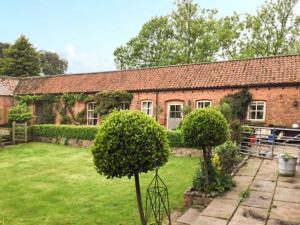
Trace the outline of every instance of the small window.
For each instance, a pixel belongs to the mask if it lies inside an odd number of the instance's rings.
[[[261,101],[254,101],[250,103],[248,109],[248,114],[247,119],[253,121],[264,121],[265,119],[265,110],[266,106],[265,102]]]
[[[212,102],[208,100],[200,100],[202,101],[197,101],[197,108],[200,109],[206,108],[210,108],[212,104]]]
[[[172,118],[182,118],[182,114],[181,105],[170,105],[169,117]]]
[[[120,106],[120,109],[123,110],[129,110],[130,108],[130,103],[126,102],[122,102]]]
[[[150,116],[154,115],[153,114],[153,102],[151,101],[142,101],[141,104],[141,111]]]
[[[91,102],[87,104],[87,125],[97,125],[98,121],[98,114],[96,112],[95,107],[95,103],[93,102]]]

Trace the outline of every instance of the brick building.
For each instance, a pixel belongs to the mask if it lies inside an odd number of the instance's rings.
[[[23,78],[19,79],[13,78],[0,78],[0,85],[1,124],[7,123],[7,112],[14,103],[14,95],[28,95],[51,93],[55,94],[70,93],[81,93],[94,94],[100,91],[119,90],[125,90],[134,94],[130,109],[143,111],[151,116],[157,116],[158,121],[170,129],[175,128],[182,118],[182,110],[185,104],[191,104],[192,109],[215,106],[227,95],[237,92],[242,88],[248,88],[253,96],[253,102],[250,104],[246,120],[250,122],[268,126],[269,125],[290,127],[294,124],[300,124],[300,88],[300,55],[292,55],[288,56],[282,56],[226,61],[208,63],[184,65],[117,71],[37,77]],[[86,109],[87,119],[87,125],[93,125],[99,122],[99,118],[94,111],[95,105],[92,101],[85,103],[76,103],[74,109],[75,113]],[[154,115],[158,106],[162,109],[160,115]],[[34,112],[37,112],[37,106],[33,106]]]

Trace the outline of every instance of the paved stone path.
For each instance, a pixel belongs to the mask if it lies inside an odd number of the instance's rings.
[[[234,178],[236,185],[231,191],[225,193],[221,196],[216,197],[201,213],[195,209],[191,208],[177,220],[177,224],[206,225],[294,225],[300,225],[300,169],[298,164],[297,169],[296,177],[284,177],[278,176],[278,159],[270,160],[251,157],[243,167],[238,172]],[[240,192],[250,189],[250,197],[242,199]]]

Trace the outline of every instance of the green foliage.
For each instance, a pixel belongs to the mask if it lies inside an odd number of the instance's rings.
[[[242,89],[242,90],[236,93],[225,96],[221,103],[222,104],[224,104],[224,102],[230,105],[232,110],[232,118],[235,119],[243,120],[245,119],[248,108],[249,105],[252,100],[252,96],[248,89]]]
[[[39,54],[29,41],[25,36],[20,36],[14,43],[4,50],[3,58],[0,58],[0,74],[10,76],[21,77],[32,76],[36,76],[40,75],[40,67]]]
[[[68,67],[68,62],[64,59],[60,58],[60,57],[57,53],[48,51],[41,50],[43,51],[39,51],[40,57],[41,69],[42,74],[46,75],[50,75],[63,74],[67,71]]]
[[[185,143],[190,146],[200,149],[205,149],[213,147],[219,145],[223,143],[228,139],[229,135],[229,130],[227,122],[225,118],[218,110],[210,108],[203,109],[199,109],[192,112],[185,117],[183,121],[182,128]]]
[[[219,156],[220,160],[221,167],[221,171],[220,171],[222,175],[226,175],[230,176],[235,169],[241,161],[241,156],[239,153],[239,146],[238,146],[234,143],[232,141],[228,141],[223,144],[216,147],[215,149],[215,153]]]
[[[8,43],[4,43],[0,42],[0,57],[1,59],[4,55],[4,50],[7,49],[10,45]]]
[[[213,60],[219,48],[217,39],[214,37],[216,21],[215,16],[217,10],[210,10],[202,9],[191,0],[176,1],[176,10],[166,16],[153,18],[148,22],[144,24],[137,36],[131,39],[123,46],[118,47],[114,53],[116,65],[121,69],[136,68],[154,66],[160,66],[187,63],[193,63]]]
[[[32,136],[40,137],[59,138],[73,139],[82,140],[93,140],[95,137],[98,131],[99,127],[93,126],[87,126],[65,125],[59,125],[43,124],[41,125],[33,125],[28,128],[28,133]]]
[[[294,158],[294,156],[292,156],[292,155],[288,153],[284,153],[282,156],[282,158],[286,161],[287,161]]]
[[[240,197],[244,199],[245,199],[249,198],[251,193],[250,189],[247,189],[247,190],[240,192]]]
[[[268,56],[300,53],[300,16],[295,14],[295,8],[299,1],[297,0],[266,0],[264,5],[258,9],[255,15],[246,14],[245,24],[247,35],[245,36],[244,43],[241,43],[240,57],[255,57]]]
[[[199,167],[196,171],[196,174],[194,175],[193,182],[193,187],[197,190],[203,192],[213,192],[222,193],[227,190],[231,189],[235,184],[231,176],[221,174],[213,165],[213,163],[209,163],[208,169],[209,173],[209,186],[207,187],[205,183],[204,163],[202,158],[200,158]]]
[[[31,110],[27,105],[23,104],[18,104],[18,105],[10,109],[9,113],[8,114],[9,121],[24,122],[26,122],[32,119],[33,115]]]
[[[176,147],[180,148],[181,147],[185,147],[185,146],[182,133],[181,130],[175,130],[171,131],[167,131],[167,136],[169,143],[170,147]]]
[[[222,113],[229,123],[233,118],[233,114],[231,106],[229,103],[223,101],[223,103],[222,101],[218,107],[218,110]]]
[[[231,140],[237,144],[240,144],[242,139],[242,126],[241,122],[237,119],[230,121],[230,125],[228,126],[230,126]]]
[[[53,94],[42,94],[40,95],[19,95],[15,97],[16,99],[19,103],[30,104],[37,102],[43,101],[44,102],[47,104],[56,103],[59,101],[60,97],[59,95]]]
[[[110,91],[108,92],[101,92],[96,95],[95,99],[97,107],[96,106],[96,111],[101,115],[106,115],[110,113],[114,110],[119,109],[122,107],[122,104],[126,104],[130,105],[133,96],[131,93],[124,91]]]
[[[217,10],[213,9],[203,9],[192,0],[177,0],[175,3],[175,10],[167,15],[153,18],[143,25],[138,35],[130,39],[126,44],[119,47],[114,51],[115,61],[119,69],[137,68],[155,66],[161,66],[188,63],[195,63],[213,61],[219,58],[228,59],[233,59],[279,55],[300,53],[300,16],[294,13],[299,0],[266,0],[264,4],[259,8],[255,14],[251,14],[241,15],[236,13],[223,17],[217,14]]]
[[[165,164],[167,161],[169,153],[169,148],[166,134],[164,128],[160,126],[157,122],[148,116],[141,112],[126,110],[112,112],[104,121],[95,139],[94,144],[95,146],[92,151],[94,156],[94,162],[98,172],[110,178],[128,176],[129,178],[134,175],[143,172],[147,172]]]

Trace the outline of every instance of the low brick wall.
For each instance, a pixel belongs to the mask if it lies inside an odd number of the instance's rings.
[[[68,145],[78,147],[82,147],[87,148],[93,145],[93,141],[89,140],[81,140],[73,139],[59,138],[39,137],[31,137],[30,140],[33,141],[49,143],[53,143],[57,144]],[[171,148],[171,153],[176,156],[181,156],[198,157],[201,155],[201,151],[197,150],[198,149],[186,148]]]
[[[78,140],[74,139],[58,138],[40,137],[33,137],[32,136],[31,141],[35,141],[49,143],[53,143],[57,144],[68,145],[76,147],[82,147],[86,148],[90,147],[93,143],[93,141],[89,140]]]
[[[185,156],[194,157],[198,157],[202,155],[202,152],[199,150],[191,148],[177,148],[173,147],[172,149],[171,147],[171,152],[176,156]]]
[[[196,208],[203,209],[207,207],[217,194],[218,193],[207,194],[196,191],[195,192],[192,188],[188,188],[185,192],[184,195],[183,204],[185,208],[188,208],[192,206]]]

